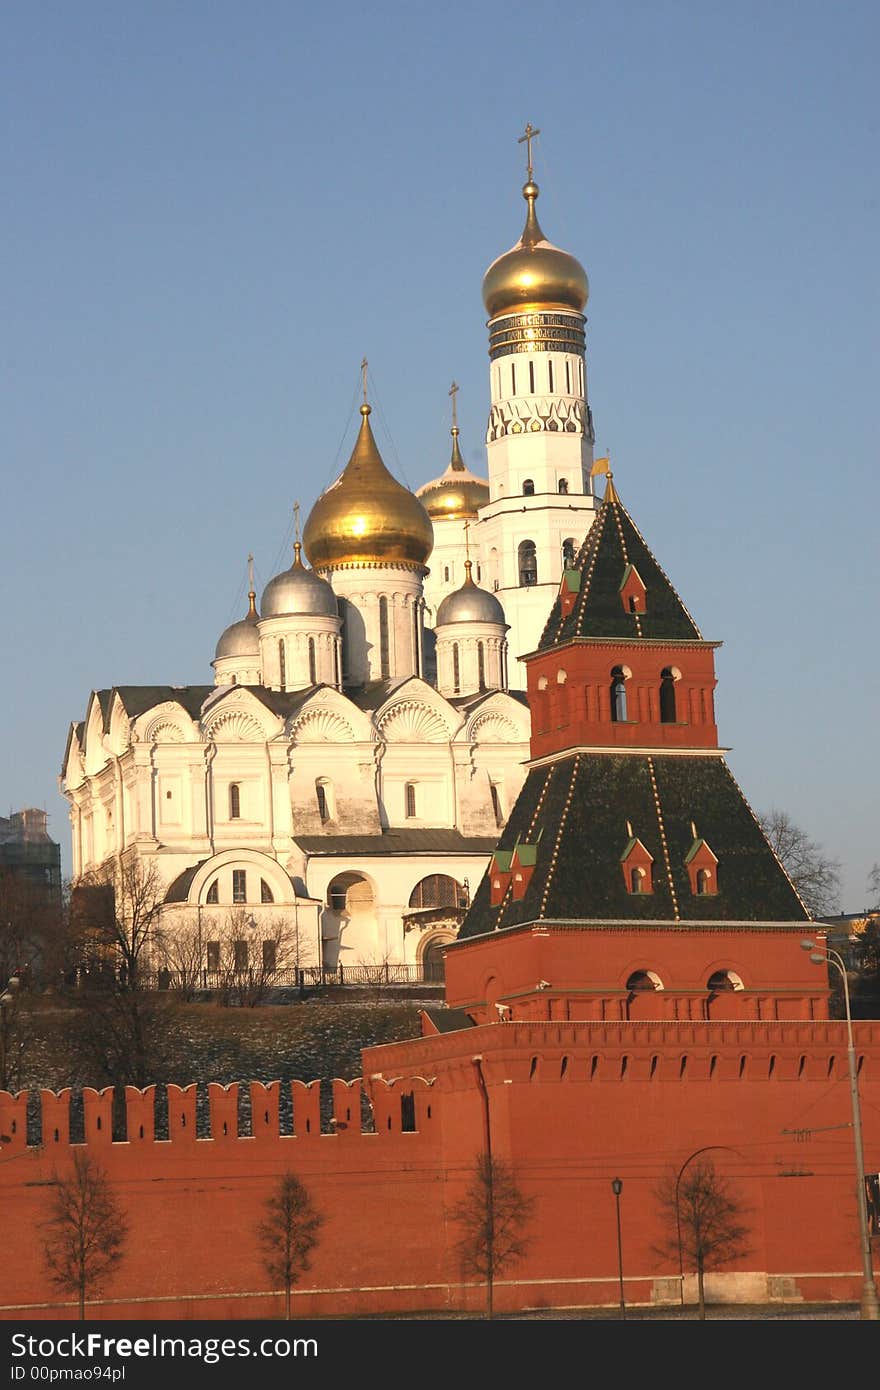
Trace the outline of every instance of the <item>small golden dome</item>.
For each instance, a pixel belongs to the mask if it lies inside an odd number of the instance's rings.
[[[423,566],[433,547],[433,528],[425,509],[413,494],[394,479],[382,461],[369,422],[370,406],[365,403],[361,408],[362,422],[352,455],[339,478],[319,497],[310,514],[303,535],[304,548],[314,570],[336,565],[390,562],[414,566]]]
[[[537,219],[535,205],[540,190],[530,179],[523,187],[523,195],[528,205],[526,223],[519,242],[490,265],[483,279],[483,301],[490,319],[503,314],[520,312],[529,308],[560,308],[583,312],[589,296],[589,285],[585,271],[576,258],[547,241]]]
[[[416,494],[432,519],[475,519],[480,508],[489,502],[489,483],[467,469],[462,459],[458,441],[460,431],[457,426],[453,426],[451,432],[453,440],[451,461],[444,474],[417,489]]]

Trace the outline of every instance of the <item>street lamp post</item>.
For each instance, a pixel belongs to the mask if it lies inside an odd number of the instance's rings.
[[[720,1150],[735,1153],[739,1156],[739,1151],[725,1145],[705,1145],[693,1152],[685,1159],[677,1173],[674,1192],[674,1198],[679,1266],[680,1306],[684,1307],[684,1286],[683,1249],[679,1201],[681,1180],[686,1169],[693,1160],[705,1152]]]
[[[626,1316],[623,1273],[620,1198],[624,1182],[616,1177],[611,1183],[616,1203],[617,1242],[618,1258],[619,1298],[619,1317],[624,1320]]]
[[[801,948],[811,953],[810,958],[814,964],[829,963],[837,969],[843,981],[845,1013],[847,1029],[847,1050],[857,1187],[856,1191],[863,1273],[860,1307],[862,1320],[880,1320],[880,1303],[874,1278],[865,1199],[865,1176],[858,1078],[853,1037],[847,971],[842,956],[823,941],[801,940]]]

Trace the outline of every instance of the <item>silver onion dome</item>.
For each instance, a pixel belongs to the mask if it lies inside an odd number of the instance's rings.
[[[245,618],[234,623],[225,629],[216,645],[215,660],[231,657],[259,657],[260,646],[257,625],[259,618],[255,604],[255,593],[252,589],[249,593],[249,609]]]
[[[438,628],[446,624],[466,622],[491,623],[507,627],[502,605],[492,593],[475,585],[471,577],[472,561],[465,561],[466,577],[464,585],[443,599],[438,608],[435,625]]]
[[[261,602],[262,618],[290,615],[320,616],[339,617],[336,597],[329,583],[303,566],[301,558],[301,543],[296,541],[294,563],[290,568],[270,580],[263,592]]]

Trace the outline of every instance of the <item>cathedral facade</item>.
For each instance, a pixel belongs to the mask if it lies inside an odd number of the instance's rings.
[[[285,963],[323,968],[405,966],[438,974],[442,948],[454,939],[524,779],[530,732],[529,704],[517,686],[518,658],[536,647],[546,612],[596,510],[591,481],[593,431],[585,369],[586,273],[575,258],[548,242],[538,222],[530,156],[524,230],[517,244],[491,264],[482,283],[489,330],[490,402],[487,432],[488,480],[473,473],[462,461],[454,402],[450,464],[444,473],[411,494],[386,469],[371,429],[366,379],[358,439],[343,473],[315,502],[289,568],[269,581],[259,600],[251,582],[248,612],[222,634],[215,650],[213,686],[116,686],[92,693],[84,721],[71,727],[61,775],[72,822],[74,880],[112,879],[123,856],[136,859],[161,887],[163,927],[196,931],[202,969],[217,966],[221,935],[232,933],[237,960],[275,962],[279,922],[294,935]]]

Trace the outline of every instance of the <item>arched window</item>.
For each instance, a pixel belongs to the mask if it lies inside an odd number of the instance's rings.
[[[534,481],[531,479],[526,479],[523,484],[523,495],[530,496],[534,495],[535,489]]]
[[[635,867],[630,870],[630,891],[634,894],[641,894],[644,890],[645,872],[643,868]]]
[[[219,882],[216,878],[208,889],[206,896],[206,903],[211,904],[217,904],[219,901]]]
[[[415,818],[417,813],[416,810],[416,786],[412,782],[405,784],[405,814],[407,818]]]
[[[268,883],[263,879],[261,879],[261,903],[265,904],[274,903],[274,896]]]
[[[390,675],[390,655],[389,636],[388,603],[387,597],[381,596],[379,601],[380,651],[380,670],[382,679],[388,679]]]
[[[518,547],[518,554],[520,586],[528,586],[535,585],[538,580],[536,550],[535,543],[531,540],[523,540]]]
[[[240,800],[240,786],[237,784],[231,784],[229,788],[229,815],[230,819],[237,819],[241,817]]]
[[[332,790],[329,782],[325,779],[321,779],[316,782],[316,796],[319,815],[322,822],[330,820],[333,814],[332,801]]]
[[[729,992],[742,991],[744,987],[742,979],[735,972],[727,970],[720,970],[715,972],[709,977],[706,988],[711,992]]]
[[[441,874],[431,874],[420,880],[415,886],[410,894],[408,906],[412,909],[429,909],[441,907],[452,907],[459,908],[467,906],[467,897],[464,887],[453,877]]]
[[[567,495],[569,490],[568,480],[564,478],[560,478],[558,482],[558,492],[562,495]]]
[[[626,989],[632,992],[655,991],[663,988],[662,982],[654,971],[635,971],[627,978]]]
[[[611,718],[613,722],[627,722],[626,680],[623,668],[616,665],[612,670],[610,691],[611,699]]]
[[[448,566],[444,566],[444,582],[449,582],[450,578],[450,571]]]
[[[660,717],[662,723],[676,723],[676,704],[675,677],[671,668],[666,667],[661,674],[660,699]]]
[[[698,869],[695,876],[696,886],[696,891],[698,895],[705,895],[711,893],[711,875],[707,869]]]
[[[456,641],[452,646],[453,672],[453,679],[454,693],[460,693],[460,666],[459,645]]]
[[[247,880],[246,871],[236,869],[232,871],[232,896],[234,904],[242,904],[247,902]]]
[[[568,538],[563,541],[562,552],[564,568],[573,568],[575,563],[575,542],[573,538]]]
[[[308,644],[309,681],[313,686],[317,683],[315,638],[309,636]]]
[[[282,690],[286,690],[286,658],[284,638],[283,638],[278,641],[279,667],[279,682]]]
[[[486,689],[485,670],[485,651],[484,644],[481,640],[477,645],[478,667],[478,688],[481,692]]]

